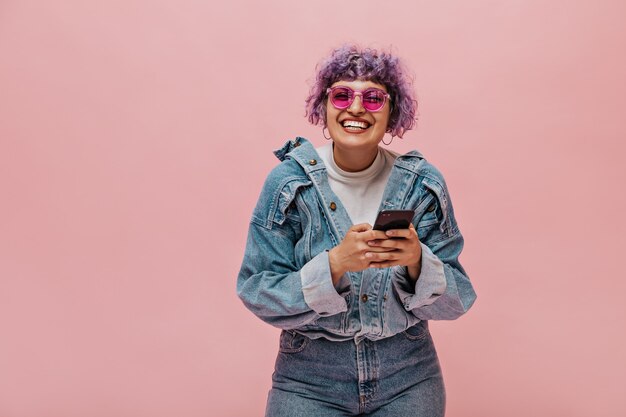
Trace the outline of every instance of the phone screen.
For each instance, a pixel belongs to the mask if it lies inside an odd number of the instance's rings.
[[[408,228],[414,216],[414,210],[381,210],[378,214],[373,229],[377,230],[385,231],[393,229],[404,229]]]

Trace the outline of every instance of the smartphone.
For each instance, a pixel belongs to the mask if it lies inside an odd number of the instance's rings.
[[[377,216],[373,229],[376,230],[386,231],[392,229],[405,229],[409,227],[414,216],[414,210],[380,210]]]

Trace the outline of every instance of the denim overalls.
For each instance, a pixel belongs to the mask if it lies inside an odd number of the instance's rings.
[[[463,244],[443,177],[420,153],[413,151],[396,159],[380,205],[380,209],[415,209],[414,223],[422,248],[422,269],[417,284],[411,284],[405,266],[345,273],[335,289],[330,278],[328,250],[339,244],[352,224],[346,211],[329,186],[325,167],[312,145],[305,138],[296,138],[274,153],[282,162],[268,175],[251,219],[246,248],[237,284],[238,295],[249,309],[263,320],[281,329],[280,348],[268,402],[268,416],[330,416],[363,414],[385,416],[432,416],[443,415],[445,393],[437,356],[428,330],[427,319],[456,319],[470,308],[476,296],[468,277],[458,260]]]

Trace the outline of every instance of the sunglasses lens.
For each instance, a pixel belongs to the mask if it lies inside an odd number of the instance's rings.
[[[369,111],[377,111],[381,109],[385,103],[387,94],[383,91],[376,88],[372,88],[360,93],[362,106]],[[335,107],[339,109],[345,109],[351,106],[354,99],[354,91],[346,87],[336,87],[330,90],[330,100]]]
[[[352,91],[346,88],[336,88],[332,90],[330,98],[334,106],[338,108],[347,108],[351,104],[352,98]]]
[[[383,106],[385,102],[386,94],[382,90],[376,89],[371,89],[373,90],[368,90],[364,92],[363,97],[363,105],[366,109],[370,111],[374,111],[379,110]]]

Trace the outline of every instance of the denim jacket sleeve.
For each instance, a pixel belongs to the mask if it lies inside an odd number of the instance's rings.
[[[332,283],[328,258],[328,252],[324,251],[307,259],[302,258],[303,250],[297,250],[302,237],[302,228],[298,205],[304,204],[299,195],[299,189],[310,185],[304,178],[285,176],[284,170],[274,169],[267,179],[251,220],[244,257],[237,281],[237,293],[247,308],[264,321],[274,326],[285,329],[297,328],[313,322],[320,317],[334,315],[348,310],[346,301],[336,290]]]
[[[419,206],[428,208],[418,220],[415,225],[422,248],[422,269],[414,285],[408,277],[407,267],[393,267],[393,284],[396,295],[405,308],[421,320],[453,320],[465,313],[475,301],[476,295],[467,275],[459,261],[459,256],[463,248],[464,241],[456,222],[452,205],[443,176],[424,177],[422,184],[426,190],[426,197]]]

